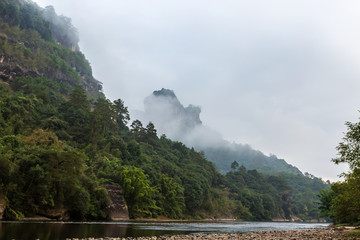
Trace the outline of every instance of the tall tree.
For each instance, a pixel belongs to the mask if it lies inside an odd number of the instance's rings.
[[[129,209],[130,214],[132,218],[147,217],[152,216],[152,211],[157,208],[154,201],[153,197],[155,193],[155,189],[150,186],[150,182],[147,175],[140,169],[135,167],[124,167],[121,173],[121,182],[124,192],[124,196]]]
[[[348,163],[351,171],[348,173],[342,173],[345,177],[345,181],[341,183],[332,184],[332,188],[336,194],[330,192],[326,194],[323,192],[320,199],[321,203],[320,207],[324,207],[324,210],[329,210],[328,201],[331,204],[329,214],[332,219],[335,223],[355,223],[359,221],[360,217],[360,201],[356,200],[360,198],[360,122],[354,123],[346,122],[347,130],[343,138],[343,142],[340,142],[336,149],[338,150],[338,157],[331,160],[337,164],[342,163]],[[327,197],[333,197],[330,201]]]
[[[142,141],[141,140],[144,136],[145,130],[143,126],[141,121],[137,119],[136,121],[135,119],[131,125],[131,132],[134,139],[138,141]]]
[[[98,98],[94,105],[94,109],[92,113],[93,124],[92,127],[93,133],[94,131],[95,138],[106,137],[110,135],[114,132],[116,126],[115,122],[116,114],[113,104],[107,99],[103,98]],[[99,140],[101,139],[96,139]]]
[[[70,95],[70,102],[71,104],[75,109],[90,110],[90,102],[87,98],[86,94],[83,88],[79,85],[72,91],[72,92]]]
[[[130,119],[130,117],[127,106],[125,108],[124,102],[120,99],[113,101],[114,106],[114,110],[116,114],[115,119],[120,130],[121,129],[126,129],[126,125]]]

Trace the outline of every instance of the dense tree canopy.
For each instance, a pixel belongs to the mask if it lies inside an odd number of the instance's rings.
[[[76,32],[71,26],[70,20],[64,17],[57,18],[52,8],[46,9],[48,19],[44,19],[42,10],[30,1],[0,1],[0,56],[2,60],[0,80],[0,201],[6,202],[5,219],[16,219],[40,215],[58,219],[60,215],[53,212],[61,212],[73,219],[107,219],[107,208],[112,200],[104,186],[109,183],[121,186],[132,218],[156,217],[162,216],[170,218],[233,218],[251,220],[270,220],[274,218],[290,218],[295,215],[305,220],[318,218],[312,202],[321,188],[327,186],[319,179],[301,175],[266,175],[254,170],[248,170],[236,162],[232,165],[233,171],[226,174],[220,174],[212,163],[205,158],[204,154],[186,146],[182,143],[172,141],[165,136],[158,137],[156,127],[152,122],[146,123],[136,120],[129,126],[130,116],[127,108],[120,98],[111,103],[101,92],[101,85],[93,78],[90,65],[81,53],[70,49],[63,43],[58,44],[53,39],[61,38],[71,44],[78,40],[74,36],[62,35],[62,31],[54,32],[54,28],[65,29]],[[336,194],[347,193],[347,189],[340,184],[333,187]],[[355,168],[359,165],[354,164],[354,175],[348,177],[348,183],[357,184]],[[346,196],[337,200],[346,202],[358,193]],[[56,18],[60,25],[49,22],[50,18]]]
[[[357,200],[360,199],[360,122],[356,123],[346,122],[347,130],[343,139],[337,147],[338,153],[338,157],[332,160],[335,164],[346,163],[350,166],[350,173],[343,173],[345,180],[342,182],[333,183],[330,190],[320,192],[320,206],[321,214],[329,217],[336,223],[347,223],[358,224],[360,221],[360,201]]]
[[[0,124],[1,178],[1,195],[8,200],[8,207],[5,216],[10,219],[25,215],[45,214],[55,208],[66,209],[72,218],[106,218],[106,206],[109,202],[109,197],[102,184],[107,183],[117,184],[123,187],[125,198],[132,218],[165,216],[171,218],[226,217],[233,217],[250,220],[270,220],[276,217],[290,218],[294,215],[307,219],[317,218],[313,203],[320,188],[324,186],[323,182],[310,176],[292,175],[275,176],[262,174],[254,170],[247,171],[244,167],[233,164],[233,171],[221,176],[214,165],[205,159],[204,154],[189,148],[179,142],[173,142],[164,136],[158,137],[155,126],[150,122],[144,127],[140,120],[135,120],[128,129],[126,124],[129,117],[127,109],[121,100],[112,102],[104,98],[99,98],[95,101],[89,101],[82,87],[76,86],[66,97],[62,95],[60,84],[44,78],[15,77],[8,83],[0,83]]]

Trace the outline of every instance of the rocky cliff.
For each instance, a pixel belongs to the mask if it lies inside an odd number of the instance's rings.
[[[108,207],[108,219],[112,221],[130,220],[129,219],[129,214],[127,206],[124,200],[122,188],[118,185],[110,184],[106,184],[105,187],[108,192],[109,196],[111,200],[111,204]]]
[[[3,218],[3,215],[6,208],[6,201],[4,199],[0,199],[0,220],[4,219]]]

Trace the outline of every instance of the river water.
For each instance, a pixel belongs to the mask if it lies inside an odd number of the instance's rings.
[[[93,237],[97,238],[104,237],[129,237],[152,236],[184,234],[209,233],[234,233],[254,231],[277,230],[325,229],[330,224],[324,223],[300,223],[278,222],[255,222],[233,221],[220,221],[218,222],[0,222],[0,240],[13,240],[11,239],[22,240],[24,239],[29,240],[64,240],[67,238],[80,238]]]

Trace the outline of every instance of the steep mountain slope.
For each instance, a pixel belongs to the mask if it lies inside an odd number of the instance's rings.
[[[100,91],[102,87],[100,82],[94,79],[90,65],[82,53],[78,51],[78,41],[76,29],[71,24],[71,20],[62,16],[57,16],[53,8],[42,9],[34,3],[30,1],[11,1],[5,0],[0,2],[0,75],[3,81],[9,81],[14,76],[46,77],[54,80],[63,86],[64,94],[68,94],[71,88],[80,85],[84,87],[91,98],[96,98],[103,95]]]
[[[218,169],[222,172],[227,172],[231,170],[231,165],[234,161],[248,169],[254,169],[266,173],[285,173],[298,174],[302,175],[301,171],[297,168],[289,164],[284,159],[278,159],[275,155],[267,156],[260,151],[254,150],[248,145],[226,142],[219,134],[203,125],[200,119],[201,108],[191,105],[185,107],[181,104],[172,90],[164,89],[155,92],[144,100],[145,111],[140,118],[154,123],[160,134],[165,134],[171,139],[184,142],[186,144],[193,147],[199,151],[204,151],[206,157],[215,164]]]
[[[92,76],[91,68],[81,52],[76,50],[77,40],[70,37],[74,27],[70,27],[70,35],[58,35],[63,29],[60,23],[51,23],[56,16],[51,8],[47,9],[52,17],[43,15],[45,10],[40,8],[30,1],[21,0],[11,1],[0,1],[0,15],[3,20],[0,24],[0,128],[0,216],[10,220],[41,216],[50,219],[116,219],[127,214],[126,207],[121,211],[117,208],[124,205],[120,196],[124,197],[130,218],[163,217],[172,218],[236,218],[249,220],[294,219],[294,214],[306,220],[318,218],[313,202],[324,183],[320,180],[298,175],[299,181],[294,182],[294,175],[265,175],[255,170],[246,170],[245,166],[237,167],[225,175],[218,172],[213,164],[206,159],[204,154],[179,142],[170,140],[164,136],[158,137],[156,127],[151,122],[144,126],[139,120],[132,122],[130,129],[127,124],[130,118],[127,108],[121,99],[111,102],[100,92],[101,86]],[[172,96],[176,107],[172,114],[183,117],[180,123],[184,131],[201,125],[199,108],[192,106],[184,109],[169,90],[165,95]]]

